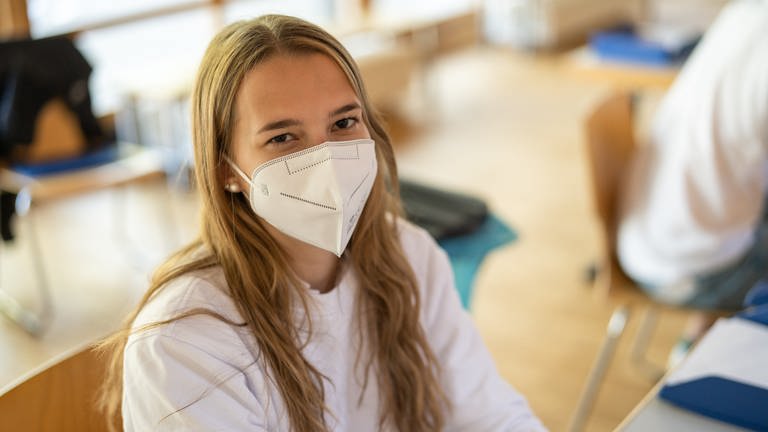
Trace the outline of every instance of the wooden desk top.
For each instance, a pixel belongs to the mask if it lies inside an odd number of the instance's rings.
[[[679,72],[680,66],[658,66],[636,63],[602,60],[587,46],[583,46],[564,54],[564,65],[568,72],[592,81],[598,81],[611,84],[619,88],[633,89],[644,88],[659,88],[666,89],[671,85]]]

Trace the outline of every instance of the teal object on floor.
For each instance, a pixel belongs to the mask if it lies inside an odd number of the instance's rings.
[[[471,304],[474,280],[481,264],[486,255],[493,250],[516,240],[518,236],[516,232],[492,213],[477,229],[470,234],[452,237],[437,241],[447,253],[450,259],[454,272],[456,287],[459,293],[462,304],[465,309],[469,309]]]

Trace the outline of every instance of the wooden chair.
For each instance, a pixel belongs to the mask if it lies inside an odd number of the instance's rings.
[[[631,311],[639,306],[646,306],[646,313],[634,341],[631,353],[632,362],[655,380],[661,377],[665,370],[648,362],[645,355],[661,304],[656,303],[644,294],[621,269],[616,252],[620,197],[623,181],[636,146],[634,124],[634,96],[628,92],[615,92],[600,102],[585,120],[585,152],[591,179],[595,211],[602,235],[602,255],[594,273],[595,295],[613,300],[618,303],[610,319],[604,341],[590,373],[570,424],[569,431],[581,431],[593,406],[601,383],[613,357],[619,340],[623,333]]]
[[[636,146],[634,133],[633,104],[633,96],[626,92],[618,92],[610,95],[598,104],[588,117],[585,126],[585,152],[591,181],[594,210],[598,219],[602,237],[602,254],[594,280],[597,293],[602,296],[615,295],[616,291],[632,284],[619,265],[616,252],[620,197],[622,185]]]
[[[105,364],[90,345],[67,353],[0,391],[0,422],[3,430],[11,431],[64,432],[98,432],[107,431],[107,420],[98,411],[95,404],[97,393],[105,372]]]
[[[0,128],[0,226],[3,240],[0,244],[0,254],[9,249],[3,246],[14,238],[11,228],[12,213],[22,216],[33,206],[52,198],[119,186],[165,175],[162,156],[157,149],[108,142],[114,122],[111,115],[97,120],[91,111],[90,96],[86,85],[92,67],[68,37],[0,41],[0,73],[4,90],[0,92],[3,98],[2,121],[12,126]],[[13,296],[15,289],[0,289],[0,313],[35,337],[41,335],[51,322],[53,307],[41,251],[44,243],[38,240],[33,211],[16,224],[25,233],[17,237],[28,241],[31,257],[30,273],[37,278],[36,291],[40,304],[34,308],[26,308]],[[40,108],[31,113],[29,107]],[[102,149],[93,148],[100,142]]]

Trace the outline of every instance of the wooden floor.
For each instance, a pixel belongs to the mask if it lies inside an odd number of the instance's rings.
[[[392,118],[402,176],[486,198],[494,212],[520,233],[518,241],[489,255],[477,278],[472,314],[504,377],[526,396],[537,413],[552,431],[565,431],[588,371],[600,345],[613,305],[596,299],[584,279],[584,268],[598,255],[598,228],[591,214],[585,167],[580,150],[582,118],[593,103],[608,91],[608,86],[568,74],[557,57],[537,57],[494,48],[480,47],[441,58],[425,72],[428,79],[396,119]],[[195,232],[197,202],[193,193],[166,190],[163,183],[156,182],[117,191],[106,191],[45,203],[33,209],[54,298],[55,316],[50,330],[40,339],[31,338],[4,320],[0,321],[0,388],[65,349],[98,337],[113,329],[145,288],[149,269],[175,246]],[[586,429],[590,431],[608,431],[617,425],[654,384],[628,365],[628,340],[623,340]],[[0,284],[32,308],[37,303],[28,255],[28,220],[21,220],[17,244],[3,246],[0,258]],[[679,311],[663,314],[650,353],[652,358],[662,363],[685,318]],[[636,321],[630,321],[629,336],[634,332]]]

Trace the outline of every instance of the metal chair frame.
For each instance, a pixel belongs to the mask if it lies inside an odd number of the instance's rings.
[[[0,313],[33,337],[39,337],[44,333],[53,318],[54,306],[47,274],[47,269],[41,253],[41,248],[34,212],[30,211],[33,204],[44,202],[46,199],[108,188],[122,187],[128,184],[159,177],[165,174],[159,152],[129,144],[122,144],[124,156],[113,162],[85,169],[37,178],[24,176],[6,168],[0,168],[0,189],[18,194],[15,205],[19,219],[24,221],[26,226],[25,234],[29,237],[32,268],[37,282],[35,287],[40,303],[37,312],[24,307],[13,297],[0,287]],[[114,224],[116,239],[127,239],[126,221],[120,214],[122,194],[117,194],[114,209]]]

